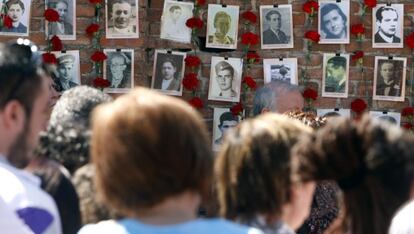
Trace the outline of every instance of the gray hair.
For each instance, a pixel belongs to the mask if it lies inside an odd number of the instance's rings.
[[[279,96],[289,92],[301,92],[299,86],[291,84],[285,81],[277,80],[272,81],[266,84],[261,88],[256,91],[253,102],[253,115],[256,116],[260,114],[262,110],[266,108],[276,112],[276,104],[279,98]]]

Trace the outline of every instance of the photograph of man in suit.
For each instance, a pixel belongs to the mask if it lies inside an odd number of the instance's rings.
[[[230,29],[231,25],[231,16],[225,12],[224,11],[220,11],[215,14],[214,19],[214,23],[213,25],[215,29],[215,31],[214,35],[209,35],[208,38],[208,42],[214,44],[229,45],[234,43],[234,39],[227,35]]]
[[[268,24],[269,24],[269,28],[264,31],[262,36],[263,38],[263,44],[288,44],[289,42],[289,37],[281,30],[282,22],[281,15],[279,11],[275,10],[272,10],[267,13],[265,17]]]
[[[180,73],[180,68],[174,58],[169,57],[165,57],[162,61],[160,66],[161,72],[157,71],[158,75],[159,76],[155,77],[154,89],[166,90],[171,91],[180,91],[181,85],[181,77],[179,77]]]
[[[233,82],[234,76],[235,74],[234,69],[228,62],[224,61],[220,61],[215,65],[216,79],[220,89],[220,91],[218,95],[219,97],[230,98],[237,97],[237,93],[233,88]]]
[[[230,129],[236,126],[239,122],[239,116],[235,115],[231,112],[224,112],[224,113],[220,115],[219,122],[218,126],[217,126],[220,131],[221,134],[214,140],[214,144],[216,145],[220,145],[221,144],[226,132]]]
[[[80,84],[73,82],[74,78],[74,70],[75,56],[70,54],[65,54],[57,58],[58,62],[58,66],[57,68],[58,74],[58,78],[59,84],[63,91],[64,91]]]
[[[110,16],[110,20],[112,21],[112,25],[108,27],[108,34],[113,35],[132,35],[136,33],[136,27],[131,20],[133,18],[133,14],[132,10],[133,10],[130,0],[113,0],[110,2],[111,6],[110,11],[108,15]]]
[[[375,14],[376,16],[376,23],[378,27],[378,31],[375,34],[374,39],[374,43],[401,43],[401,38],[400,38],[396,35],[397,31],[398,21],[398,15],[397,10],[389,6],[382,6],[377,10]]]
[[[396,77],[397,74],[395,64],[393,61],[389,60],[384,60],[379,66],[379,75],[377,79],[376,95],[387,96],[400,96],[401,92],[401,84],[400,78]]]
[[[346,65],[347,67],[347,61],[345,57],[338,56],[334,56],[328,60],[326,67],[325,89],[325,92],[341,93],[345,93],[346,87],[346,83],[347,79],[346,74],[347,70]]]
[[[72,35],[73,33],[73,27],[71,23],[68,20],[67,16],[68,12],[68,8],[69,6],[67,1],[65,0],[58,0],[53,2],[49,2],[49,7],[57,11],[59,15],[59,21],[55,22],[49,22],[48,25],[49,35]]]
[[[322,32],[321,34],[321,38],[326,39],[347,39],[347,17],[338,5],[333,3],[329,3],[322,6],[321,11],[321,28]]]
[[[114,53],[109,53],[109,58],[107,70],[108,77],[107,78],[110,82],[111,83],[110,88],[131,88],[130,76],[131,76],[130,70],[130,66],[129,66],[131,63],[131,59],[126,56],[123,52],[112,52]]]
[[[12,27],[8,28],[4,26],[1,29],[2,32],[23,33],[27,33],[28,31],[27,26],[20,22],[21,19],[25,11],[25,7],[23,2],[20,0],[10,0],[5,3],[6,5],[7,11],[7,15],[11,18],[12,22]]]

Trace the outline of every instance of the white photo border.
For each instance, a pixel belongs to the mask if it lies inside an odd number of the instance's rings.
[[[330,53],[324,53],[323,56],[323,68],[322,87],[322,97],[326,97],[343,98],[348,98],[349,82],[349,71],[350,59],[350,55],[345,53],[340,54]],[[331,92],[327,92],[325,91],[326,79],[326,66],[329,59],[336,56],[344,57],[346,60],[346,71],[345,76],[346,74],[345,92],[343,93]]]
[[[169,0],[165,0],[164,2],[164,6],[163,11],[161,18],[160,38],[162,39],[169,40],[177,42],[186,43],[191,43],[191,29],[189,29],[185,24],[185,20],[184,23],[183,27],[184,27],[188,28],[189,33],[188,38],[175,38],[164,35],[163,30],[165,22],[169,20],[167,16],[166,11],[168,11],[167,7],[173,5],[171,4],[189,7],[191,15],[189,17],[190,19],[193,15],[194,3],[192,2],[186,2]]]
[[[218,127],[220,121],[219,119],[222,114],[226,112],[230,112],[231,114],[230,108],[216,107],[214,107],[213,110],[213,120],[212,139],[212,150],[214,151],[218,151],[221,144],[216,144],[215,141],[217,138],[220,131],[220,130]],[[244,110],[242,114],[243,116],[242,118],[239,114],[237,117],[238,119],[238,123],[240,123],[244,118],[245,114]]]
[[[123,52],[130,53],[131,57],[130,60],[131,58],[130,65],[131,63],[130,80],[130,84],[131,88],[106,88],[105,87],[104,92],[109,93],[126,93],[130,91],[130,90],[134,88],[134,50],[132,49],[104,49],[103,52],[107,55],[109,55],[109,53],[119,52]],[[105,59],[103,65],[103,76],[107,81],[107,69],[108,63],[107,65],[108,59]]]
[[[212,4],[208,4],[207,28],[206,37],[206,48],[232,49],[237,49],[238,36],[239,12],[239,6],[235,5],[230,5]],[[212,31],[214,27],[214,13],[217,13],[217,11],[223,11],[230,15],[230,16],[234,15],[235,19],[231,18],[232,21],[230,27],[229,31],[230,33],[233,27],[234,32],[231,36],[235,39],[233,44],[224,45],[226,44],[220,44],[210,43],[209,40],[209,36],[211,36],[215,33]],[[234,14],[229,13],[229,11],[235,11]]]
[[[329,117],[324,115],[331,113],[337,113],[338,115],[338,117],[343,117],[350,118],[351,116],[351,110],[349,109],[331,108],[319,108],[321,109],[317,109],[317,116],[325,117]],[[333,116],[331,117],[335,117],[337,116]]]
[[[25,9],[25,10],[21,18],[20,22],[24,22],[26,27],[27,27],[27,32],[25,33],[7,32],[2,32],[0,27],[0,36],[13,36],[28,37],[29,35],[30,29],[31,9],[31,5],[32,1],[30,0],[20,0],[23,2]],[[2,9],[3,4],[4,3],[0,2],[0,9]],[[8,1],[5,2],[5,3],[6,4]],[[27,14],[25,13],[28,12]]]
[[[72,2],[72,21],[70,22],[72,25],[72,34],[70,35],[66,35],[62,34],[56,35],[62,40],[76,40],[76,0],[71,0]],[[49,25],[48,21],[45,20],[45,32],[46,40],[48,40],[48,37],[51,37],[55,35],[49,35]],[[48,8],[48,5],[50,1],[51,0],[45,0],[45,10],[49,9]],[[67,0],[66,1],[67,3]],[[69,6],[68,7],[69,9]]]
[[[349,44],[350,42],[350,1],[348,0],[337,1],[335,0],[319,0],[319,7],[320,5],[318,12],[318,31],[321,36],[319,43],[320,44]],[[338,7],[343,11],[345,7],[345,12],[343,12],[347,18],[346,25],[346,33],[347,37],[344,39],[329,39],[323,38],[322,28],[321,21],[321,9],[324,4],[333,4],[338,5]]]
[[[120,34],[118,35],[109,33],[109,25],[110,15],[108,3],[112,0],[105,0],[105,34],[106,38],[110,39],[135,38],[139,38],[139,29],[140,31],[139,22],[139,0],[134,0],[136,6],[132,5],[133,15],[134,22],[136,27],[136,31],[135,33],[127,34]]]
[[[402,57],[390,57],[392,58],[385,56],[375,56],[374,74],[373,91],[373,100],[392,101],[403,102],[405,98],[406,80],[407,59],[408,58]],[[402,61],[403,63],[402,75],[401,80],[401,95],[399,96],[390,96],[378,95],[377,92],[378,78],[379,74],[378,73],[380,68],[378,66],[380,60]],[[398,69],[394,68],[396,72]]]
[[[387,6],[387,4],[377,4],[372,10],[372,47],[375,48],[403,48],[404,46],[404,4],[398,4],[394,3],[389,5],[394,8],[397,11],[399,19],[398,26],[397,31],[398,29],[398,35],[400,38],[400,43],[376,43],[375,40],[375,35],[378,31],[378,27],[376,23],[376,12],[380,9],[378,8]]]
[[[397,112],[379,111],[369,111],[369,116],[374,117],[372,118],[378,119],[384,116],[388,116],[396,120],[396,123],[399,127],[401,123],[401,113]]]
[[[281,5],[277,5],[277,8],[273,5],[261,5],[260,8],[260,31],[261,45],[261,49],[279,49],[294,48],[293,18],[292,14],[292,5],[290,4],[283,4]],[[289,16],[290,27],[288,27],[290,31],[290,38],[289,43],[285,44],[264,44],[263,41],[264,24],[265,16],[263,13],[264,10],[269,9],[274,9],[272,8],[280,9],[287,8],[290,13]]]
[[[298,65],[297,58],[281,58],[279,59],[263,59],[263,68],[264,80],[264,84],[270,83],[272,81],[271,76],[271,66],[274,65],[284,65],[288,64],[290,68],[292,66],[294,67],[294,71],[293,72],[291,71],[290,85],[291,84],[299,85],[298,84]]]

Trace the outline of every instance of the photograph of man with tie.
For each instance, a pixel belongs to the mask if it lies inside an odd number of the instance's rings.
[[[262,49],[285,48],[293,48],[292,32],[291,7],[290,5],[279,5],[278,7],[270,6],[260,6],[261,21],[262,37],[261,36],[262,44]]]

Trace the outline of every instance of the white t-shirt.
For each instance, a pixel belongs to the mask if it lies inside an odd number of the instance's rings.
[[[414,232],[414,200],[413,200],[406,205],[395,215],[393,219],[390,227],[389,234],[413,234]]]
[[[263,234],[263,232],[257,229],[244,226],[221,219],[199,219],[191,221],[173,225],[158,226],[145,224],[133,219],[125,219],[117,221],[110,220],[101,222],[97,224],[89,225],[84,226],[78,233],[79,234],[135,234],[172,234],[170,233],[179,234]]]
[[[59,215],[54,201],[50,196],[39,188],[40,183],[40,179],[25,171],[16,168],[9,164],[1,154],[0,156],[0,189],[0,198],[4,203],[8,210],[6,215],[13,220],[17,217],[20,219],[20,227],[16,227],[16,231],[20,228],[24,228],[24,224],[28,227],[35,233],[50,234],[62,234]],[[0,222],[0,231],[2,234],[4,230],[4,225],[11,225],[8,223],[4,223]],[[0,219],[4,219],[1,214]]]

